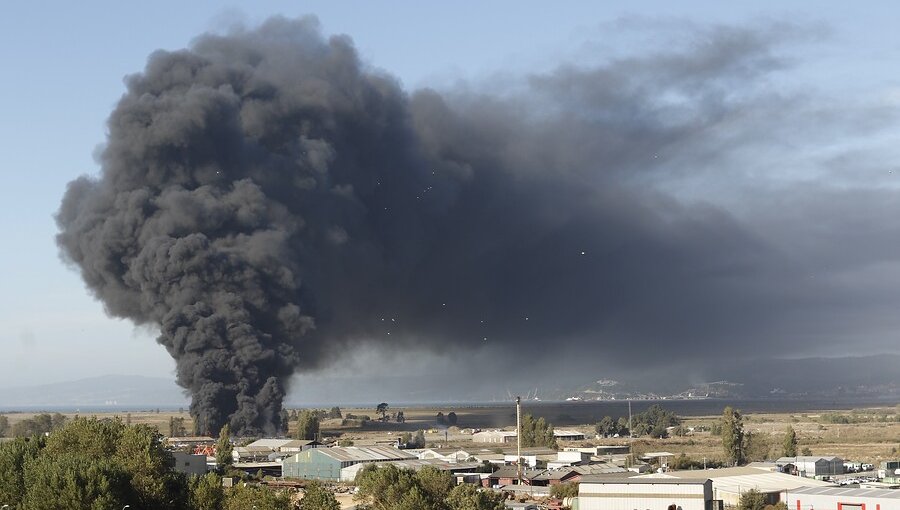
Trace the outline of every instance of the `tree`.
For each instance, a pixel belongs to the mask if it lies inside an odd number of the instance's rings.
[[[381,403],[377,405],[376,410],[376,414],[380,414],[381,416],[381,421],[386,423],[387,419],[388,405],[387,403]]]
[[[804,456],[811,456],[812,454],[812,452],[810,448],[808,447],[803,447],[801,451],[801,455]]]
[[[612,437],[619,433],[619,423],[609,416],[604,416],[595,426],[595,430],[598,436],[607,437]]]
[[[376,467],[374,463],[367,466],[358,473],[356,480],[358,488],[357,499],[363,500],[371,499],[372,503],[371,507],[375,510],[394,510],[403,497],[412,491],[417,484],[412,470],[401,469],[393,465],[389,465],[382,467]]]
[[[766,499],[764,494],[755,489],[751,489],[741,494],[738,507],[739,510],[763,510],[766,505]]]
[[[487,490],[483,490],[471,484],[462,484],[453,488],[445,500],[448,507],[453,510],[501,510],[505,509],[505,500],[502,493]]]
[[[521,422],[522,446],[529,447],[542,446],[557,449],[558,447],[552,425],[548,424],[542,416],[535,420],[532,415],[526,413],[522,418]]]
[[[292,506],[290,498],[286,493],[281,493],[262,487],[250,486],[252,485],[239,484],[226,493],[225,504],[222,508],[224,510],[244,510],[255,508],[258,510],[290,510]]]
[[[746,446],[743,428],[742,417],[739,410],[735,410],[728,406],[723,410],[722,427],[722,442],[726,458],[731,465],[739,465],[744,463],[746,455]]]
[[[418,471],[415,475],[416,480],[426,496],[428,500],[435,502],[442,502],[448,495],[455,484],[454,480],[449,472],[440,470],[430,466],[426,466]]]
[[[308,410],[303,410],[298,413],[297,422],[297,429],[294,437],[297,439],[314,440],[317,438],[320,430],[320,423],[318,415],[314,411]]]
[[[439,411],[436,415],[435,420],[438,425],[445,425],[446,423],[446,418],[444,414],[444,413]]]
[[[209,473],[201,477],[192,477],[189,482],[188,498],[190,510],[219,510],[222,506],[225,496],[220,477],[214,473]]]
[[[362,500],[371,499],[373,510],[441,510],[445,508],[443,500],[449,493],[452,483],[448,475],[426,467],[418,473],[391,465],[380,467],[372,465],[363,469],[357,476],[356,483],[359,488],[357,498]]]
[[[340,510],[340,505],[332,492],[324,488],[320,483],[313,481],[305,486],[304,495],[299,504],[299,510]]]
[[[216,444],[216,463],[219,468],[230,466],[233,464],[233,446],[230,439],[230,430],[227,424],[222,427],[220,431],[219,438]]]
[[[636,415],[633,417],[632,432],[639,436],[646,435],[650,435],[655,438],[663,438],[668,436],[666,429],[680,425],[681,419],[673,412],[666,410],[659,405],[653,405],[645,411]],[[616,431],[621,435],[628,434],[628,429],[627,424],[620,420],[620,430]]]
[[[185,426],[185,419],[182,417],[170,417],[169,422],[169,437],[178,437],[187,435],[187,430]]]
[[[456,425],[458,420],[457,416],[455,412],[452,411],[447,414],[447,423],[452,426]]]
[[[0,415],[0,437],[6,437],[7,432],[9,431],[9,423],[8,418],[4,415]]]
[[[328,418],[333,419],[341,419],[343,416],[340,408],[336,406],[335,406],[333,407],[332,407],[327,416]]]
[[[398,411],[396,417],[396,421],[399,423],[403,423],[405,422],[405,418],[404,413],[401,409],[401,411]]]
[[[41,455],[26,464],[25,473],[26,494],[19,507],[23,510],[68,510],[121,508],[130,502],[135,501],[129,482],[127,472],[110,459],[89,456],[73,453],[59,455]]]
[[[15,508],[25,498],[26,486],[24,475],[25,465],[37,457],[43,447],[43,437],[32,440],[27,440],[23,438],[18,438],[11,442],[0,444],[0,501]]]
[[[566,482],[568,483],[563,483],[552,486],[550,492],[550,496],[559,499],[561,499],[578,496],[579,484],[576,482]]]
[[[794,429],[789,425],[786,430],[784,435],[782,451],[782,456],[787,457],[793,457],[797,456],[797,446],[798,444],[796,434]]]

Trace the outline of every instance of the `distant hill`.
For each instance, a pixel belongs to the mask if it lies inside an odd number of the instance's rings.
[[[0,388],[0,410],[20,406],[24,408],[45,407],[65,407],[138,406],[186,406],[189,400],[183,393],[182,389],[175,384],[174,379],[127,375],[105,375],[72,381],[31,386]]]

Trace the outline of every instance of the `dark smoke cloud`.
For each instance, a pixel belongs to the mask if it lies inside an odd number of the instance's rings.
[[[514,356],[539,357],[574,347],[581,361],[639,359],[648,366],[693,359],[724,359],[742,345],[771,354],[806,333],[793,318],[840,306],[836,282],[808,280],[805,261],[751,223],[715,201],[678,199],[675,186],[775,139],[766,114],[800,115],[804,102],[750,85],[787,65],[772,49],[785,26],[699,30],[690,44],[655,54],[615,59],[590,67],[571,65],[529,78],[496,95],[462,91],[404,91],[394,78],[362,65],[348,37],[323,38],[314,19],[274,19],[255,29],[199,37],[188,50],[152,54],[144,72],[127,78],[127,91],[112,114],[99,178],[83,177],[71,183],[58,213],[59,245],[110,314],[160,328],[159,341],[177,361],[177,381],[193,395],[191,410],[202,431],[214,432],[227,422],[240,432],[273,431],[290,376],[297,370],[322,367],[362,340],[372,345],[445,351],[499,345]]]

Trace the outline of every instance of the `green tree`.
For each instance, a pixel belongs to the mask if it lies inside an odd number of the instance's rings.
[[[204,476],[192,477],[189,482],[188,501],[190,510],[219,510],[222,506],[225,496],[221,478],[214,473],[209,473]]]
[[[372,503],[371,507],[375,510],[394,510],[406,494],[410,493],[417,484],[412,470],[401,469],[393,465],[380,467],[370,464],[359,472],[356,479],[356,484],[358,488],[357,499],[365,501],[370,499]]]
[[[312,482],[305,486],[304,495],[299,504],[299,510],[340,510],[340,506],[333,493],[325,488],[320,483]]]
[[[455,483],[449,472],[439,470],[433,467],[428,466],[421,469],[415,474],[415,478],[429,501],[436,502],[441,502],[448,496]]]
[[[104,420],[76,418],[62,429],[54,432],[48,438],[42,455],[51,459],[64,456],[74,452],[92,459],[108,459],[112,464],[126,473],[133,495],[131,504],[147,508],[165,508],[169,501],[182,498],[186,489],[184,478],[173,472],[174,460],[169,452],[165,450],[161,435],[156,428],[147,425],[125,426],[121,420]]]
[[[746,445],[743,427],[743,420],[739,410],[735,410],[728,406],[723,410],[722,425],[722,442],[726,458],[731,465],[739,465],[744,463],[746,456]]]
[[[792,426],[788,426],[785,432],[782,449],[782,456],[789,457],[795,457],[797,454],[797,447],[798,443],[795,431]]]
[[[39,438],[31,440],[27,440],[23,438],[18,438],[11,442],[0,444],[0,501],[14,508],[25,498],[26,486],[24,475],[26,463],[36,458],[43,447],[43,439]]]
[[[619,423],[610,416],[604,416],[595,426],[595,431],[598,436],[607,437],[613,436],[619,433]]]
[[[333,419],[341,419],[343,416],[340,408],[336,406],[333,406],[329,412],[327,417]]]
[[[804,456],[811,456],[812,454],[812,452],[810,448],[808,447],[803,447],[801,451],[801,455]]]
[[[452,411],[447,414],[447,423],[452,426],[453,426],[457,425],[458,419],[458,418],[455,412]]]
[[[9,423],[8,418],[4,415],[0,415],[0,437],[6,437],[9,430]]]
[[[766,499],[764,494],[754,489],[751,489],[741,494],[738,506],[738,510],[763,510],[767,504]]]
[[[522,447],[531,447],[542,446],[555,449],[558,448],[552,425],[548,424],[542,416],[536,419],[530,414],[526,413],[522,417],[521,423]]]
[[[501,493],[488,490],[483,490],[471,484],[462,484],[453,488],[445,500],[447,506],[452,510],[501,510],[505,509],[505,501],[504,497]]]
[[[405,416],[403,411],[401,410],[402,411],[398,411],[396,417],[396,421],[399,423],[404,423],[405,421]]]
[[[432,503],[418,486],[413,486],[409,491],[401,495],[398,501],[391,508],[394,510],[439,510],[440,507]]]
[[[135,496],[131,490],[127,472],[109,459],[88,456],[80,454],[67,453],[62,455],[41,455],[25,464],[25,473],[26,495],[19,506],[20,510],[106,510],[110,508],[121,508],[125,505],[135,503]]]
[[[579,484],[576,482],[570,482],[566,483],[563,483],[552,486],[550,492],[550,496],[559,499],[561,499],[578,496]]]
[[[221,428],[218,440],[216,444],[216,461],[219,468],[230,466],[233,464],[233,458],[232,454],[233,450],[233,446],[230,439],[230,430],[227,424]]]
[[[169,437],[179,437],[187,435],[187,430],[185,424],[185,419],[182,417],[173,417],[175,416],[169,418]]]
[[[238,484],[226,493],[225,504],[222,508],[224,510],[246,510],[254,508],[258,510],[291,510],[292,504],[289,495],[277,492],[264,487],[260,487],[242,484]]]
[[[320,428],[320,421],[318,415],[315,411],[304,409],[298,413],[297,422],[297,429],[295,435],[295,439],[315,440],[319,434]]]
[[[389,407],[387,403],[381,403],[377,405],[376,410],[376,414],[380,414],[381,416],[381,421],[385,422],[386,420],[387,422],[387,415],[388,409]]]

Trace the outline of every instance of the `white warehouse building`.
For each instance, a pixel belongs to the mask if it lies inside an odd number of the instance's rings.
[[[590,480],[586,477],[580,482],[577,504],[578,510],[657,510],[667,508],[671,503],[684,510],[713,510],[712,480],[655,479],[641,478]]]

